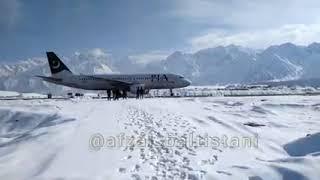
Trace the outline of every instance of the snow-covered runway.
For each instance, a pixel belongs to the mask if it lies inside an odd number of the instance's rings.
[[[320,96],[282,96],[280,97],[235,97],[187,98],[159,98],[139,100],[133,99],[121,101],[113,101],[85,99],[65,100],[0,101],[0,179],[180,179],[248,179],[252,180],[269,179],[320,179]]]

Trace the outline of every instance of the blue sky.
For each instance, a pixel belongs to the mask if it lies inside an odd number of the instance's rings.
[[[320,40],[320,18],[319,13],[320,3],[315,0],[300,1],[296,0],[284,0],[280,1],[272,0],[265,1],[241,0],[144,0],[137,1],[129,0],[53,0],[0,0],[0,61],[13,61],[42,56],[46,50],[53,50],[64,55],[69,55],[75,52],[98,48],[110,53],[126,55],[138,55],[155,54],[167,54],[176,50],[191,51],[221,45],[235,44],[255,48],[263,48],[272,44],[279,44],[288,41],[299,44],[307,44],[311,42]]]

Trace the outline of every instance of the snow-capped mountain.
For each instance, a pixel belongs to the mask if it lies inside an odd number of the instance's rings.
[[[37,75],[43,75],[50,76],[50,71],[47,62],[47,58],[37,58],[35,59],[31,59],[24,61],[18,62],[17,64],[9,65],[0,65],[0,89],[5,90],[10,90],[22,92],[40,92],[45,93],[49,92],[60,93],[58,92],[69,90],[67,87],[54,85],[43,81],[35,77]],[[112,57],[107,54],[102,52],[99,50],[94,49],[87,52],[81,53],[76,53],[69,58],[67,57],[61,57],[66,65],[73,71],[77,73],[90,74],[99,74],[110,73],[114,72],[108,64],[111,64]]]
[[[317,67],[320,67],[320,43],[314,43],[307,46],[299,46],[289,43],[280,45],[272,46],[264,50],[255,50],[233,45],[225,46],[219,46],[214,48],[204,49],[194,53],[185,53],[177,51],[160,61],[156,61],[143,64],[137,62],[129,56],[121,57],[115,57],[108,53],[100,49],[95,49],[84,52],[77,52],[73,55],[69,57],[61,57],[70,69],[76,73],[90,74],[117,73],[166,72],[177,73],[185,76],[192,81],[194,85],[207,85],[218,84],[241,83],[248,83],[266,81],[295,80],[299,79],[320,78],[320,72]],[[36,75],[48,75],[50,74],[46,58],[32,58],[15,64],[4,64],[0,65],[0,89],[28,92],[34,91],[41,92],[59,92],[69,88],[49,84],[33,77]]]
[[[246,83],[266,81],[274,81],[303,79],[316,78],[320,78],[320,72],[318,68],[320,64],[320,43],[314,43],[308,46],[297,46],[291,43],[287,43],[276,46],[272,46],[264,50],[254,50],[232,45],[224,47],[220,46],[218,47],[201,50],[193,54],[184,54],[180,52],[176,52],[174,53],[157,65],[159,71],[172,72],[179,73],[187,77],[197,84],[217,84],[240,83]]]

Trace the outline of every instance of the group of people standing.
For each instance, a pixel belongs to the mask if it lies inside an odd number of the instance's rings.
[[[136,99],[142,99],[144,95],[144,89],[141,87],[137,87],[136,94]]]
[[[128,98],[127,91],[123,90],[107,90],[107,99],[110,100],[119,100],[120,98],[125,99],[127,99]],[[141,87],[137,87],[136,92],[136,98],[138,99],[142,99],[144,95],[144,89]]]
[[[129,96],[127,96],[127,91],[114,90],[110,91],[112,90],[107,90],[107,99],[109,100],[113,100],[111,99],[115,100],[119,100],[119,98],[121,98],[125,99]],[[112,97],[111,95],[112,92]]]

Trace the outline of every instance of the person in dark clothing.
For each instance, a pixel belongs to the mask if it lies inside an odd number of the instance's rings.
[[[140,89],[141,88],[137,87],[136,94],[136,99],[139,99],[140,95],[139,92],[140,94]]]
[[[111,100],[111,90],[109,88],[107,91],[107,100]]]
[[[143,97],[144,91],[142,87],[141,87],[139,92],[140,98],[141,100]]]
[[[127,91],[125,90],[123,90],[122,97],[123,99],[127,99]]]
[[[113,99],[113,100],[117,100],[118,96],[118,93],[116,89],[112,91]]]
[[[121,95],[120,90],[118,88],[116,91],[116,100],[120,100],[119,99]]]

